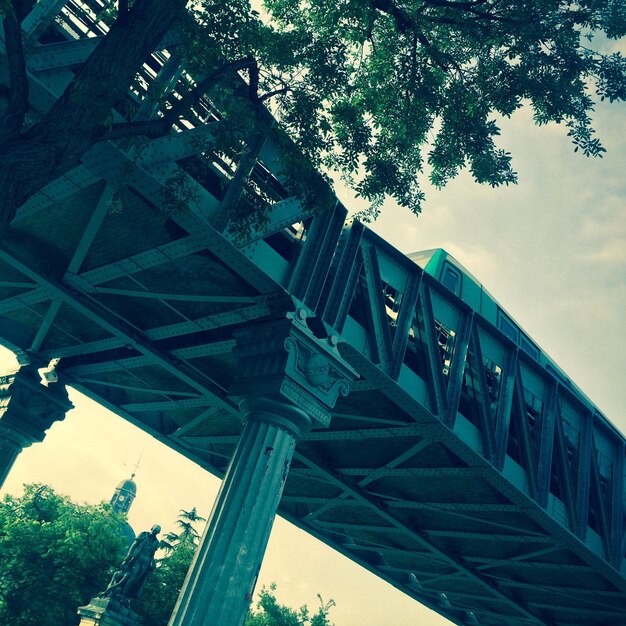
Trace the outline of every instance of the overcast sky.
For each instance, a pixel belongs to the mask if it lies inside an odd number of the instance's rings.
[[[505,126],[500,145],[512,151],[520,185],[496,190],[476,185],[464,174],[442,191],[429,190],[423,213],[418,219],[390,204],[373,229],[404,252],[443,246],[465,265],[620,430],[626,431],[626,386],[623,381],[626,363],[623,329],[626,291],[626,105],[600,106],[596,116],[597,129],[608,151],[604,158],[591,160],[574,153],[562,127],[534,127],[529,112],[519,112]],[[53,426],[45,442],[23,451],[2,491],[16,493],[24,482],[44,482],[80,501],[96,502],[109,499],[117,482],[130,475],[137,460],[143,454],[137,475],[138,495],[128,518],[137,532],[159,522],[166,530],[172,527],[179,510],[195,507],[208,516],[219,485],[213,477],[86,398],[70,393],[76,407],[63,422]],[[294,607],[306,603],[315,607],[317,593],[338,603],[331,614],[336,626],[438,626],[449,623],[282,520],[277,520],[258,584],[278,583],[278,599]],[[8,371],[15,364],[10,354],[0,351],[0,371]],[[360,207],[346,195],[341,197],[349,207]]]

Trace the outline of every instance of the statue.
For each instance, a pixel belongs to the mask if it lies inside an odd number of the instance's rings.
[[[129,599],[138,597],[147,576],[155,567],[154,555],[159,546],[158,534],[161,530],[160,526],[154,525],[150,532],[146,531],[142,532],[136,537],[120,567],[114,574],[107,588],[100,596],[109,597],[125,602]]]

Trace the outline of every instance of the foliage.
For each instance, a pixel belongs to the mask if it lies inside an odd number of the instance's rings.
[[[112,573],[123,557],[126,541],[123,534],[124,519],[105,505],[78,505],[65,496],[56,494],[51,487],[40,485],[27,485],[21,498],[6,495],[0,505],[0,626],[52,626],[78,624],[76,609],[105,588]]]
[[[166,626],[173,610],[187,572],[193,560],[199,539],[199,535],[194,525],[206,521],[204,517],[200,516],[195,507],[189,511],[181,510],[176,525],[179,532],[169,532],[161,542],[161,546],[165,552],[164,556],[158,560],[156,570],[147,578],[140,597],[134,603],[133,608],[152,626]]]
[[[188,55],[196,69],[207,73],[235,58],[254,58],[259,66],[247,76],[260,100],[267,102],[284,130],[314,166],[338,170],[359,194],[372,202],[372,216],[388,194],[401,204],[419,212],[424,197],[417,174],[427,171],[433,184],[443,186],[463,168],[469,168],[476,181],[494,186],[516,182],[509,152],[498,145],[498,118],[507,117],[526,103],[531,105],[538,125],[553,121],[564,125],[576,148],[589,156],[601,156],[604,149],[593,131],[591,116],[596,99],[624,100],[626,96],[626,60],[619,52],[601,53],[606,37],[617,39],[626,33],[625,3],[588,0],[565,3],[555,0],[425,0],[420,2],[389,0],[265,0],[264,7],[269,15],[256,13],[246,0],[206,0],[199,5]],[[241,88],[222,82],[209,92],[222,109],[237,99]],[[298,172],[291,181],[302,178]]]
[[[333,626],[328,617],[329,611],[335,604],[333,600],[326,602],[318,595],[320,606],[312,615],[306,605],[297,610],[294,610],[279,604],[275,596],[276,585],[272,584],[269,590],[264,587],[259,594],[257,606],[258,611],[251,609],[243,626]]]
[[[152,626],[167,626],[169,620],[187,572],[193,560],[196,546],[190,543],[183,543],[173,547],[169,553],[158,561],[156,570],[147,578],[139,598],[133,602],[133,609],[144,618],[146,623]]]
[[[179,532],[171,531],[165,534],[165,538],[161,542],[161,547],[170,553],[176,546],[187,545],[196,545],[201,537],[193,524],[201,524],[207,520],[200,515],[194,506],[189,512],[181,508],[176,524]]]
[[[133,604],[133,609],[143,617],[146,623],[152,626],[167,626],[186,575],[191,564],[200,538],[195,526],[205,521],[194,508],[189,511],[182,510],[176,523],[177,531],[166,533],[161,545],[164,551],[163,557],[158,560],[157,569],[147,579],[140,596]],[[318,595],[320,606],[314,614],[305,606],[295,610],[279,604],[274,594],[276,587],[273,583],[269,590],[264,588],[260,591],[256,610],[251,609],[245,621],[245,626],[333,626],[328,619],[328,613],[334,604],[332,600],[325,604]]]
[[[0,199],[0,228],[12,218],[18,205],[55,177],[71,169],[97,140],[142,135],[150,139],[163,135],[183,119],[196,123],[219,121],[212,151],[239,192],[228,196],[227,209],[246,229],[262,223],[269,202],[245,184],[246,176],[236,176],[237,164],[269,131],[294,142],[297,149],[285,160],[284,187],[324,209],[328,195],[318,192],[330,178],[310,172],[336,170],[370,203],[373,217],[386,196],[392,196],[401,204],[419,213],[424,197],[419,175],[441,187],[466,167],[477,181],[495,186],[516,182],[510,154],[500,143],[499,121],[526,105],[532,107],[536,124],[561,123],[576,149],[589,156],[602,156],[604,149],[593,131],[592,115],[596,101],[626,99],[626,59],[611,42],[626,35],[626,5],[616,0],[351,0],[265,0],[262,7],[247,0],[199,0],[185,8],[186,0],[141,0],[113,3],[119,9],[106,14],[111,28],[56,104],[30,127],[26,126],[28,87],[18,23],[28,10],[17,0],[1,0],[11,89],[5,114],[0,115],[0,186],[6,191]],[[177,52],[189,69],[176,94],[151,92],[149,98],[162,108],[158,119],[112,124],[111,110],[125,111],[122,95],[134,84],[141,64],[173,25],[182,38]],[[165,212],[175,213],[192,200],[183,180],[172,180],[164,192]]]

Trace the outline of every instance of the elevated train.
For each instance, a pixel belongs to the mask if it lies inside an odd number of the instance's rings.
[[[582,532],[588,544],[594,545],[598,554],[603,552],[601,536],[606,533],[608,518],[623,517],[624,465],[624,437],[591,401],[528,335],[474,276],[448,252],[440,248],[412,253],[406,256],[498,330],[519,348],[521,377],[524,391],[526,415],[537,456],[539,452],[542,415],[549,399],[551,376],[563,388],[571,392],[562,394],[559,400],[560,430],[567,449],[567,456],[572,482],[578,489],[577,500],[581,497],[580,485],[588,484],[584,490],[589,501],[587,525],[593,533]],[[444,376],[448,374],[448,369],[453,356],[458,323],[453,320],[448,323],[449,311],[443,302],[435,297],[433,304],[438,343],[442,356]],[[481,337],[483,360],[489,393],[496,403],[504,359],[497,356],[498,350],[490,350],[489,337]],[[563,479],[555,465],[551,470],[549,496],[554,512],[559,508],[564,509],[563,503],[566,499],[563,487]],[[519,433],[509,432],[506,456],[521,465]],[[472,421],[468,395],[472,384],[466,374],[459,412]],[[591,440],[591,458],[584,461],[582,451]],[[540,370],[550,373],[547,378]],[[594,488],[594,475],[598,486]]]

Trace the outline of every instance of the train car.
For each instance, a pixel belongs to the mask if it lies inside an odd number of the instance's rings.
[[[539,446],[542,419],[549,398],[550,380],[555,380],[570,393],[559,394],[560,426],[573,483],[578,484],[580,473],[588,475],[589,469],[583,471],[582,466],[590,463],[591,473],[597,477],[597,489],[587,487],[589,502],[587,523],[592,532],[587,535],[587,541],[599,554],[603,554],[599,535],[608,534],[609,519],[614,518],[616,528],[623,514],[624,464],[624,437],[570,378],[529,336],[515,320],[473,275],[463,265],[444,249],[439,248],[412,253],[407,256],[438,282],[483,318],[519,348],[521,377],[529,429],[536,446]],[[453,326],[447,327],[445,320],[445,305],[435,299],[434,305],[439,344],[444,360],[444,374],[447,374],[446,353],[452,354],[456,331]],[[490,391],[499,387],[502,372],[501,359],[491,347],[487,334],[483,353],[485,372]],[[566,500],[562,475],[553,467],[550,479],[550,497],[555,512],[564,508],[560,503]],[[514,462],[521,463],[521,451],[519,438],[511,432],[506,453]],[[464,392],[459,411],[471,420],[471,408]],[[593,452],[590,460],[584,461],[585,441],[590,441]]]
[[[515,343],[521,349],[551,373],[560,383],[565,385],[587,403],[592,404],[582,391],[569,378],[558,366],[555,362],[546,355],[513,318],[487,290],[481,282],[475,277],[456,259],[441,247],[412,253],[407,256],[423,269],[428,274],[432,276]]]

